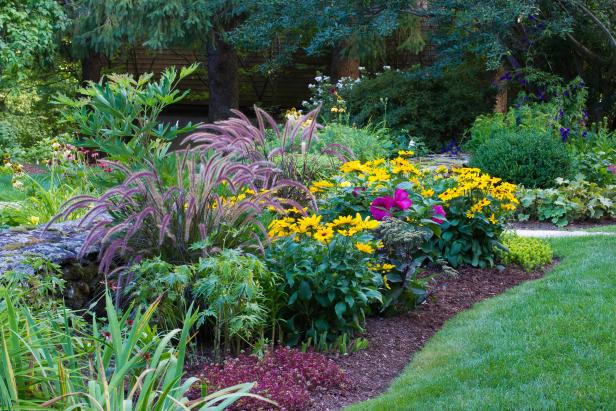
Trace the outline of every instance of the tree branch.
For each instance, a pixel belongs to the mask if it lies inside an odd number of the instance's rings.
[[[568,1],[580,9],[590,17],[599,27],[606,35],[612,47],[616,48],[616,38],[613,34],[595,14],[591,11],[584,5],[572,0]]]

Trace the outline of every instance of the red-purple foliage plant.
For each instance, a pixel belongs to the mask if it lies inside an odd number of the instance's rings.
[[[321,388],[336,388],[342,386],[345,382],[345,377],[342,371],[333,361],[318,353],[312,352],[303,353],[299,350],[281,347],[267,353],[261,361],[254,356],[240,355],[239,357],[226,360],[222,365],[216,364],[206,365],[201,374],[212,389],[220,389],[232,386],[242,382],[257,382],[251,392],[260,395],[277,402],[282,410],[304,410],[309,405],[311,392]],[[264,403],[247,397],[235,403],[231,409],[238,410],[262,410]]]
[[[113,163],[112,167],[121,169],[127,176],[123,184],[111,189],[100,197],[78,196],[68,201],[54,220],[68,215],[78,209],[89,209],[81,221],[82,225],[93,224],[81,249],[82,256],[96,244],[100,244],[100,271],[108,273],[115,263],[134,262],[142,257],[159,256],[167,262],[179,264],[195,261],[198,257],[216,253],[225,248],[235,248],[253,251],[261,249],[263,241],[267,241],[267,232],[258,218],[266,207],[281,209],[287,204],[298,206],[293,201],[281,197],[277,194],[282,188],[290,186],[309,193],[304,186],[294,181],[277,178],[279,172],[268,161],[240,162],[235,156],[203,151],[195,152],[185,151],[172,154],[177,158],[176,175],[172,184],[165,183],[154,166],[150,165],[148,170],[132,172],[122,165]]]

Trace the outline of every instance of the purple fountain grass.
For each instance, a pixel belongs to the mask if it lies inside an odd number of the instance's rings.
[[[199,131],[184,139],[183,144],[191,145],[194,150],[201,151],[213,150],[225,154],[235,153],[248,162],[269,162],[281,170],[281,176],[297,180],[305,184],[310,180],[306,168],[307,163],[306,158],[313,143],[318,141],[317,130],[322,127],[317,123],[317,119],[320,107],[296,119],[289,118],[282,129],[270,115],[263,110],[254,106],[257,127],[241,111],[233,110],[234,117],[211,124],[200,126]],[[340,144],[331,144],[321,150],[321,154],[334,156],[343,161],[353,157],[352,151]],[[275,147],[269,147],[266,138],[266,133],[269,128],[276,134]],[[303,156],[301,171],[297,169],[297,155]]]
[[[80,252],[80,258],[90,251],[94,245],[100,245],[100,271],[108,274],[116,265],[133,262],[138,258],[158,255],[168,262],[179,264],[194,261],[199,257],[218,252],[225,248],[238,248],[253,252],[262,250],[264,242],[268,241],[267,231],[259,219],[265,209],[272,207],[278,211],[290,206],[301,208],[295,201],[279,196],[281,189],[290,187],[309,192],[303,185],[295,181],[278,178],[279,171],[270,162],[256,159],[252,162],[239,162],[235,155],[226,155],[220,152],[192,151],[175,152],[177,174],[173,185],[166,185],[155,167],[150,163],[147,170],[130,173],[124,166],[116,164],[111,165],[128,173],[124,183],[109,190],[100,197],[78,196],[68,201],[63,207],[61,212],[52,222],[65,217],[79,209],[89,209],[79,224],[91,226]],[[197,248],[191,246],[196,243],[201,245]]]

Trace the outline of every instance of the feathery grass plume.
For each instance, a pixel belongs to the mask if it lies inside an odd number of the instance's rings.
[[[158,255],[167,262],[179,264],[195,261],[200,257],[218,253],[223,249],[236,248],[251,251],[263,251],[262,243],[268,239],[267,231],[258,218],[266,208],[282,209],[286,206],[301,207],[295,201],[278,196],[281,188],[292,187],[308,192],[304,186],[294,181],[277,178],[278,171],[268,161],[238,162],[235,155],[225,155],[219,152],[187,150],[175,153],[178,172],[172,185],[165,183],[153,165],[149,162],[146,170],[129,173],[124,183],[109,190],[100,197],[88,196],[78,196],[68,201],[52,222],[81,209],[89,210],[79,224],[91,227],[80,251],[81,258],[96,244],[100,244],[100,271],[106,274],[117,264],[136,262],[141,258]],[[126,168],[121,165],[115,164],[111,167]],[[199,243],[200,247],[190,247],[195,243]]]
[[[225,154],[234,153],[239,155],[246,162],[269,162],[282,171],[279,178],[289,178],[304,183],[310,182],[312,173],[309,167],[311,162],[306,160],[311,154],[311,148],[314,142],[318,141],[317,130],[322,127],[317,123],[317,119],[320,107],[296,119],[289,117],[283,127],[278,125],[274,118],[263,110],[255,106],[256,126],[240,111],[232,110],[235,117],[200,127],[199,131],[186,138],[182,144],[192,144],[195,150],[214,150]],[[352,151],[339,144],[331,144],[324,147],[320,154],[335,158],[343,162],[353,157]],[[275,136],[275,141],[268,140],[267,133],[270,128]]]

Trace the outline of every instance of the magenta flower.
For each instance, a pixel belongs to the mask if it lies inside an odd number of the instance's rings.
[[[383,197],[378,197],[374,199],[370,207],[370,211],[374,219],[381,222],[384,218],[391,216],[391,214],[389,211],[394,205],[395,201],[393,197],[385,196]]]
[[[409,194],[405,190],[399,189],[398,188],[395,192],[394,197],[394,205],[398,208],[403,211],[406,210],[412,206],[412,202],[409,198]]]
[[[412,201],[408,198],[409,194],[405,190],[397,189],[394,194],[394,197],[386,196],[375,198],[370,207],[371,214],[376,220],[381,221],[386,217],[391,216],[390,210],[395,207],[402,211],[406,210],[412,206]]]
[[[616,164],[610,164],[607,168],[608,171],[613,174],[616,175]]]
[[[443,207],[440,205],[437,205],[433,206],[433,212],[434,216],[432,218],[433,221],[439,224],[441,224],[445,221],[441,219],[436,217],[437,216],[446,217],[446,214]]]

